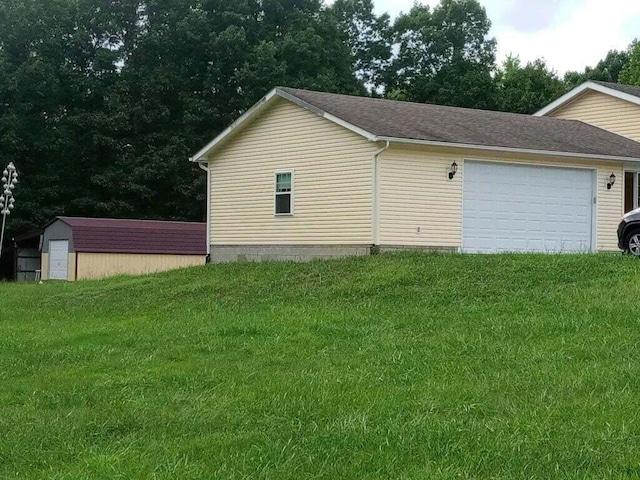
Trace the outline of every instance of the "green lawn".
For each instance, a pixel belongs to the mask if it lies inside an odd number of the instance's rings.
[[[105,479],[435,479],[466,478],[587,479],[640,478],[640,261],[622,256],[452,256],[400,254],[305,264],[243,264],[210,266],[146,277],[68,284],[22,285],[0,284],[0,478]]]

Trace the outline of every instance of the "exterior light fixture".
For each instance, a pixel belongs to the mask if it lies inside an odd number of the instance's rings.
[[[10,214],[14,207],[15,199],[13,195],[13,191],[18,181],[18,175],[15,167],[13,163],[9,163],[2,173],[2,177],[0,181],[2,188],[0,195],[0,214],[2,217],[2,223],[0,229],[0,256],[1,258],[6,222],[6,217]]]
[[[615,183],[616,179],[616,177],[614,173],[612,173],[609,178],[609,182],[607,185],[607,189],[610,190]]]
[[[457,172],[458,168],[458,166],[456,162],[454,161],[451,165],[451,169],[448,175],[450,180],[452,180],[455,176]]]

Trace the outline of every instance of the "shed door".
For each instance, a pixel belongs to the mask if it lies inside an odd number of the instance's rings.
[[[67,280],[68,276],[68,258],[69,244],[68,240],[51,240],[49,243],[49,279],[54,280]]]
[[[587,252],[593,250],[594,214],[594,174],[593,170],[496,163],[469,162],[465,162],[463,186],[463,251],[475,253],[513,252]]]

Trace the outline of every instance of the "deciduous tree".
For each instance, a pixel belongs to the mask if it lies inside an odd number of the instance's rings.
[[[629,46],[629,55],[628,62],[625,64],[620,73],[619,79],[620,83],[631,85],[636,85],[640,86],[640,41],[636,40]]]
[[[497,72],[495,77],[497,84],[497,107],[503,111],[528,114],[532,114],[559,97],[567,91],[565,85],[555,72],[550,69],[544,60],[538,59],[523,66],[518,57],[510,56],[504,62]]]
[[[491,24],[483,7],[475,0],[444,0],[433,9],[428,6],[415,4],[409,13],[400,15],[394,25],[398,53],[385,76],[388,95],[413,101],[479,108],[495,108],[495,83],[491,75],[495,67],[496,41],[488,36]]]

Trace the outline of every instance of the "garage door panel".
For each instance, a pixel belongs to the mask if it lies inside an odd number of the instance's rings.
[[[68,264],[69,242],[66,240],[51,240],[49,243],[49,279],[54,280],[67,280],[68,268]]]
[[[467,252],[583,252],[592,250],[593,226],[593,199],[594,178],[592,170],[467,161],[465,165],[463,197],[463,250]]]

